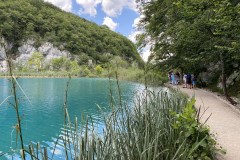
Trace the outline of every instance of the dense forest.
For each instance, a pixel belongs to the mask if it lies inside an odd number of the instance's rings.
[[[91,59],[98,63],[105,63],[107,60],[107,56],[102,56],[105,52],[115,56],[119,56],[130,62],[135,61],[141,64],[144,64],[138,53],[135,45],[128,39],[122,35],[109,30],[107,26],[100,26],[92,22],[90,22],[71,13],[65,12],[51,4],[43,1],[44,0],[1,0],[0,5],[0,29],[4,38],[9,42],[11,42],[14,46],[11,53],[16,53],[16,49],[29,38],[33,38],[35,41],[34,45],[39,46],[44,42],[50,42],[55,46],[67,50],[72,54],[77,55],[84,55],[84,59]]]
[[[154,44],[152,47],[152,54],[149,60],[155,63],[155,67],[165,71],[172,71],[177,70],[183,73],[195,73],[196,75],[205,72],[205,75],[199,78],[198,84],[209,87],[216,88],[220,83],[224,93],[228,98],[228,93],[227,89],[235,95],[240,96],[240,26],[240,4],[239,0],[216,0],[212,1],[208,0],[155,0],[157,1],[138,0],[141,14],[143,15],[139,27],[145,31],[142,35],[138,37],[138,44],[140,48],[145,46],[149,43]],[[208,81],[206,82],[201,81],[204,77],[208,77]]]

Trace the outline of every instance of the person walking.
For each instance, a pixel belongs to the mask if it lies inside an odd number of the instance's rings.
[[[172,85],[174,85],[175,79],[174,81],[174,76],[173,71],[171,75]]]
[[[168,75],[169,85],[171,82],[171,72],[169,72]]]
[[[177,85],[178,77],[176,73],[174,75],[174,84]]]
[[[176,72],[176,85],[180,84],[179,83],[180,76],[179,72]]]
[[[191,79],[192,81],[191,77],[192,78],[190,73],[188,73],[187,76],[187,88],[190,88],[191,90]]]
[[[194,73],[192,80],[192,85],[193,87],[191,88],[196,88],[196,86],[197,78],[195,74]]]
[[[187,88],[187,76],[184,72],[183,77],[183,88]]]

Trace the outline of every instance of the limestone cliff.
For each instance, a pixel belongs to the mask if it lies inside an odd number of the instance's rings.
[[[32,55],[35,52],[39,52],[43,54],[45,58],[45,62],[47,62],[53,59],[63,57],[70,59],[71,55],[70,52],[69,52],[65,50],[60,50],[59,48],[55,47],[51,43],[47,42],[44,43],[39,47],[38,48],[34,46],[35,41],[33,39],[29,39],[25,42],[19,47],[15,57],[15,58],[11,60],[15,63],[20,63],[24,65],[26,65],[28,61],[28,60]],[[3,47],[0,47],[0,71],[2,72],[6,72],[7,70],[7,63],[5,59],[5,51]],[[11,48],[11,43],[7,43],[8,48]]]

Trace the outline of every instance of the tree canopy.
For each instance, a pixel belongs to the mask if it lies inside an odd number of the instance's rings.
[[[186,0],[182,1],[174,0],[162,0],[152,1],[138,0],[141,3],[140,10],[144,17],[141,21],[141,28],[144,28],[146,32],[138,38],[140,47],[146,45],[146,42],[152,41],[155,45],[152,46],[153,56],[155,60],[161,60],[163,66],[167,64],[167,67],[174,68],[181,67],[185,69],[191,68],[202,69],[201,67],[208,66],[209,62],[215,63],[219,61],[220,52],[226,53],[225,58],[231,58],[225,61],[232,61],[232,64],[239,62],[239,49],[237,49],[240,45],[240,31],[239,27],[240,17],[239,11],[240,5],[238,1],[234,0],[217,0],[213,1],[207,0]]]
[[[140,28],[146,32],[138,37],[138,43],[139,47],[144,47],[149,41],[153,44],[151,49],[153,53],[151,57],[156,63],[156,65],[165,70],[180,69],[197,74],[206,70],[212,66],[220,64],[222,72],[221,76],[224,80],[225,75],[229,75],[236,71],[240,71],[239,63],[240,64],[239,52],[240,42],[240,4],[238,0],[149,0],[137,0],[140,4],[139,10],[143,16],[140,22]]]

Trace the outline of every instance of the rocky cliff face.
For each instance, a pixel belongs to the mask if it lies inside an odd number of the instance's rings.
[[[66,51],[59,50],[58,48],[54,47],[52,43],[46,42],[44,43],[39,47],[38,48],[34,47],[34,40],[30,39],[27,40],[27,41],[23,43],[23,45],[18,48],[18,52],[16,57],[17,58],[12,61],[15,63],[20,63],[24,65],[26,65],[28,61],[28,60],[32,55],[35,52],[39,52],[43,54],[45,58],[45,62],[49,61],[53,59],[63,57],[70,58],[70,52]],[[6,72],[7,70],[7,63],[5,59],[5,51],[3,47],[0,47],[0,72]],[[12,46],[11,44],[7,44],[8,48],[11,48]]]
[[[206,84],[208,86],[210,84],[215,83],[218,88],[221,89],[222,89],[221,71],[220,64],[215,64],[217,65],[209,65],[213,67],[208,68],[206,72],[202,72],[200,73],[198,78],[201,82]],[[233,73],[228,76],[227,77],[226,83],[227,87],[235,85],[235,83],[239,82],[240,80],[240,71],[235,70]],[[239,64],[237,64],[233,67],[238,68],[239,66]],[[215,77],[220,77],[217,79],[213,77]]]

